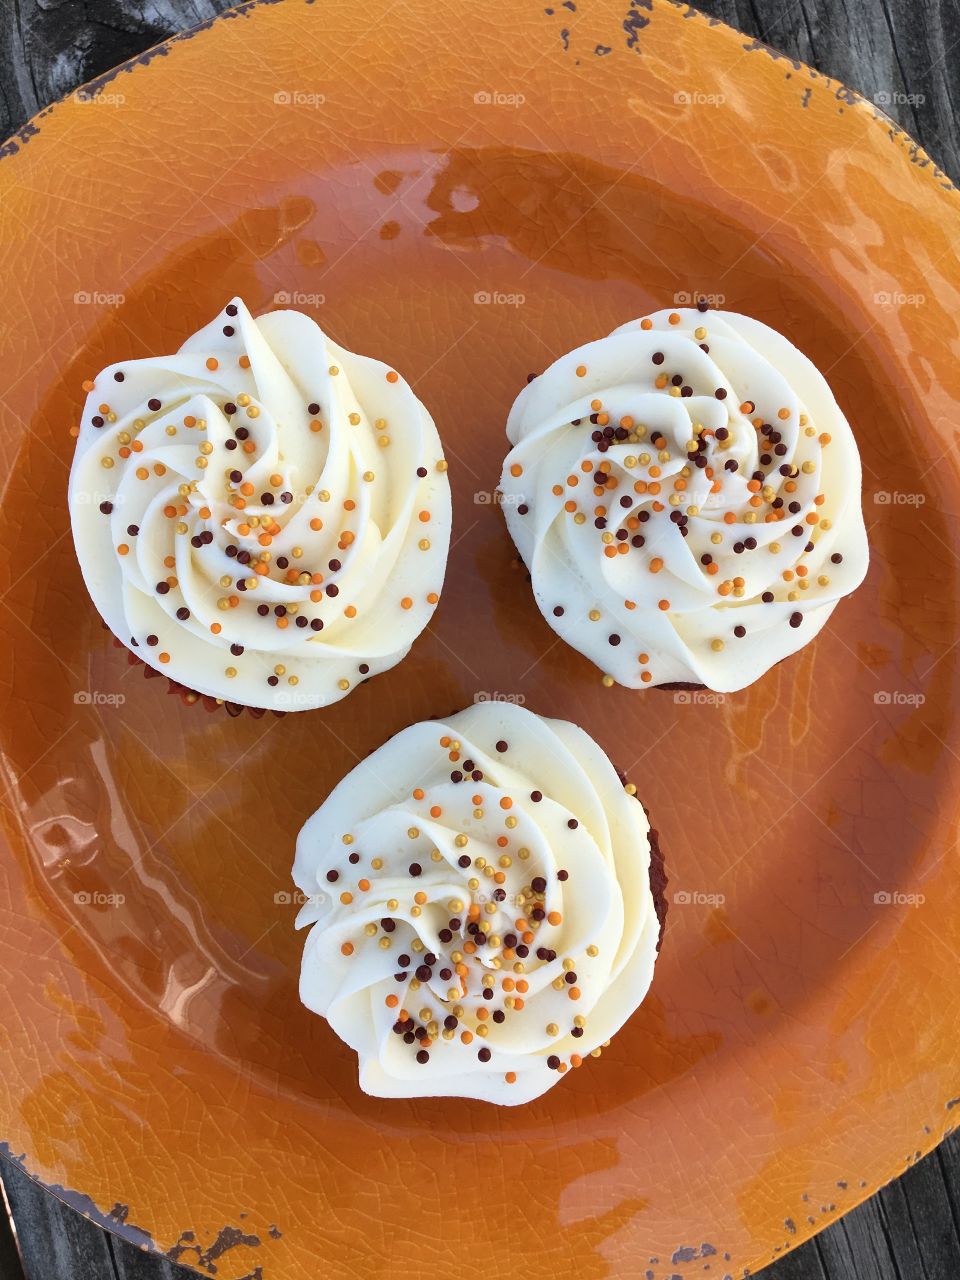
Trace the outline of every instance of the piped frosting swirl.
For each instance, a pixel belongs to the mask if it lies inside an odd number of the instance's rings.
[[[112,632],[148,664],[191,689],[234,703],[290,711],[326,705],[345,696],[357,683],[400,662],[433,613],[443,581],[451,521],[450,488],[437,432],[427,411],[404,380],[388,365],[341,349],[304,313],[277,310],[254,319],[237,297],[212,322],[186,341],[176,355],[112,363],[89,384],[70,481],[69,504],[77,553],[89,593]]]
[[[682,309],[655,313],[561,357],[520,392],[506,426],[511,445],[501,480],[502,505],[511,534],[530,574],[541,613],[559,635],[603,670],[606,682],[635,687],[690,681],[725,693],[743,688],[817,635],[841,598],[857,588],[868,570],[868,549],[860,502],[861,466],[853,434],[822,374],[785,337],[757,321],[735,313]]]
[[[643,808],[592,738],[569,722],[543,718],[515,704],[483,703],[438,722],[419,723],[402,731],[351,771],[304,827],[298,840],[294,879],[306,898],[298,923],[311,926],[302,962],[301,996],[359,1056],[361,1088],[381,1097],[462,1096],[510,1105],[535,1099],[600,1050],[643,1000],[651,981],[660,929],[650,885],[650,831]]]

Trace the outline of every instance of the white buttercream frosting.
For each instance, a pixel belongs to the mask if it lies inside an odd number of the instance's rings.
[[[436,428],[409,385],[386,364],[342,349],[308,315],[280,310],[254,318],[237,297],[212,322],[186,341],[176,355],[112,363],[89,384],[68,491],[70,514],[80,567],[93,601],[115,635],[158,671],[203,694],[257,707],[296,711],[336,702],[363,680],[400,662],[433,613],[443,581],[451,521],[450,488]]]
[[[691,682],[725,693],[743,688],[817,635],[839,600],[861,584],[869,563],[861,501],[861,467],[854,436],[822,373],[783,336],[757,320],[733,313],[680,309],[655,313],[561,357],[522,391],[509,414],[507,432],[511,445],[501,480],[502,505],[511,534],[531,574],[537,604],[555,632],[625,687]]]
[[[653,972],[660,930],[650,885],[650,830],[641,804],[624,786],[607,757],[582,729],[511,704],[483,702],[441,721],[419,723],[403,730],[349,773],[300,832],[293,877],[306,899],[297,924],[312,926],[303,955],[300,995],[359,1056],[361,1088],[378,1097],[460,1096],[510,1105],[531,1100],[552,1087],[570,1069],[589,1062],[645,998]]]

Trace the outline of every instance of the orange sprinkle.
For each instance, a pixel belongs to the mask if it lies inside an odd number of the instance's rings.
[[[161,652],[158,656],[159,661],[162,663],[168,663],[170,660],[170,654],[167,652]]]
[[[350,905],[353,901],[353,895],[348,890],[340,894],[340,902],[344,905]]]
[[[426,598],[429,604],[434,604],[438,603],[439,597],[436,592],[429,592]]]
[[[501,808],[506,810],[511,808],[513,803],[512,799],[509,797],[502,797],[499,803]]]
[[[668,316],[668,321],[671,325],[675,325],[680,323],[681,318],[678,313],[674,312]]]
[[[517,463],[513,463],[510,468],[510,475],[517,478],[523,474],[523,466]]]
[[[401,599],[401,607],[406,610],[412,609],[413,604],[413,600],[409,597],[405,597]]]
[[[218,367],[219,363],[217,359],[213,357],[208,357],[205,363],[208,370],[215,371]]]
[[[390,1008],[396,1008],[399,1003],[399,997],[393,993],[385,998],[385,1005]]]
[[[321,431],[323,424],[319,419],[314,419],[311,420],[309,425],[311,432],[317,433]]]
[[[572,1000],[579,1000],[581,996],[581,992],[579,988],[575,986],[573,986],[568,989],[568,997]]]
[[[430,816],[436,819],[440,817],[442,813],[442,809],[439,805],[435,805],[430,807]]]
[[[390,383],[397,383],[399,376],[397,372],[390,370],[386,375],[386,380]]]
[[[250,367],[250,360],[248,356],[244,354],[240,356],[238,362],[241,368],[245,369]]]
[[[641,329],[646,330],[650,330],[653,326],[652,322],[649,318],[645,318],[641,320],[640,325]]]
[[[670,601],[663,599],[658,602],[658,607],[661,611],[665,611],[669,610],[670,606]]]
[[[427,510],[423,510],[419,512],[418,518],[421,523],[425,523],[429,522],[430,518],[430,514]]]
[[[341,944],[341,954],[345,956],[349,956],[353,954],[354,950],[354,945],[348,941]]]
[[[89,379],[85,379],[82,383],[82,388],[85,392],[89,393],[94,389],[95,385],[93,381]]]
[[[129,546],[125,543],[120,543],[117,548],[117,553],[121,556],[126,556],[129,552]]]
[[[212,634],[220,634],[222,630],[222,625],[217,622],[215,622],[210,625],[210,630]]]
[[[358,881],[358,887],[361,891],[365,892],[370,889],[370,882],[367,878],[363,878]]]
[[[505,1081],[509,1084],[515,1083],[517,1078],[516,1073],[512,1071],[508,1071],[510,1072],[505,1073]]]
[[[559,925],[562,921],[562,916],[560,912],[552,911],[547,916],[548,923],[552,925]]]
[[[653,678],[650,672],[645,670],[641,674],[641,679],[644,683],[648,682]]]
[[[655,557],[650,561],[649,568],[650,572],[657,573],[662,570],[664,562],[661,557]]]
[[[780,420],[787,420],[790,416],[790,410],[784,407],[779,409],[777,415]]]
[[[578,365],[575,371],[577,377],[584,377],[587,371],[586,366],[582,365]]]

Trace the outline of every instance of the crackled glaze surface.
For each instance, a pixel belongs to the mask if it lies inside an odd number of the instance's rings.
[[[71,100],[45,114],[0,163],[0,229],[5,247],[3,426],[7,552],[2,563],[4,845],[0,955],[12,979],[3,985],[0,1134],[30,1170],[130,1235],[225,1277],[302,1280],[323,1256],[330,1276],[444,1273],[469,1252],[491,1269],[578,1276],[741,1274],[840,1214],[944,1133],[957,1086],[956,600],[958,200],[941,174],[884,119],[834,85],[680,8],[597,2],[574,17],[496,0],[477,15],[420,4],[363,13],[344,0],[313,6],[290,1],[254,7],[103,83],[100,102]],[[88,603],[70,545],[65,494],[82,383],[111,359],[145,356],[197,327],[233,292],[256,308],[311,307],[336,341],[390,354],[435,416],[451,466],[455,521],[446,588],[434,621],[405,663],[327,711],[276,719],[207,714],[129,668]],[[673,896],[655,991],[601,1059],[540,1100],[507,1113],[459,1101],[382,1103],[358,1093],[353,1055],[299,1003],[290,862],[297,829],[344,770],[406,724],[458,709],[479,693],[522,694],[531,708],[579,722],[653,802]],[[867,580],[804,652],[725,701],[611,689],[542,622],[493,501],[507,410],[524,378],[582,340],[697,289],[788,334],[823,368],[861,444],[872,563]]]

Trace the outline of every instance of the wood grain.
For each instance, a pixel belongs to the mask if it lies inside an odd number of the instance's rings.
[[[960,136],[955,119],[960,97],[960,0],[703,0],[697,7],[813,66],[873,100],[915,136],[950,177],[960,182]],[[0,137],[7,137],[44,106],[84,82],[178,30],[207,19],[228,6],[220,0],[4,0],[0,30]],[[957,1280],[960,1275],[960,1132],[863,1205],[762,1273],[764,1280]],[[8,1221],[0,1214],[0,1280],[186,1280],[192,1273],[108,1235],[28,1179],[18,1168],[2,1160],[2,1179],[17,1230],[19,1251]]]

